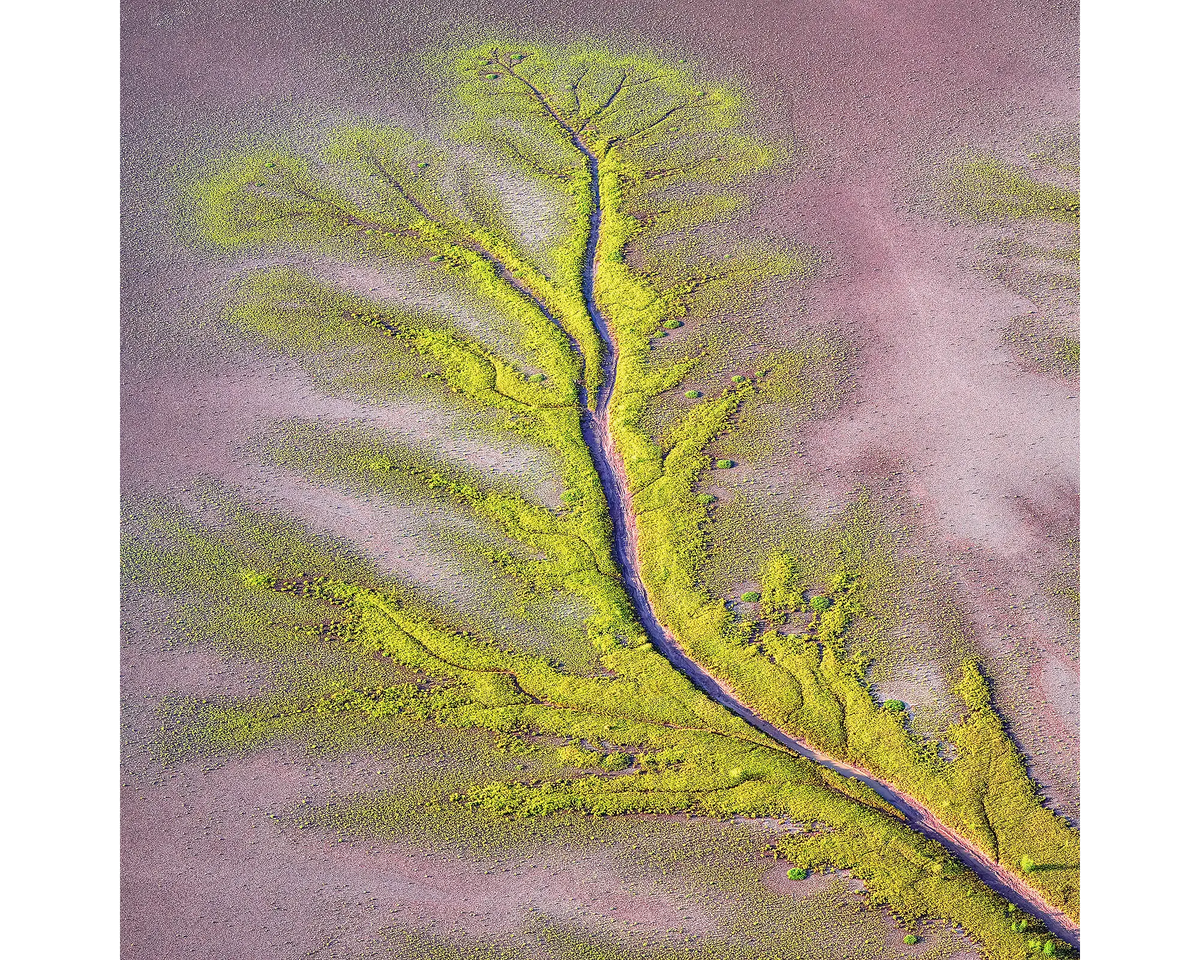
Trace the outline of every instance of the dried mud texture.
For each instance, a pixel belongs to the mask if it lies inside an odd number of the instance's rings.
[[[265,464],[257,449],[259,436],[272,434],[275,423],[298,417],[333,424],[367,424],[402,442],[414,443],[513,481],[544,503],[557,504],[562,487],[538,451],[453,430],[451,414],[432,405],[406,401],[378,408],[319,394],[308,379],[283,357],[256,362],[251,357],[243,366],[219,365],[214,369],[162,371],[143,378],[127,380],[123,394],[122,462],[124,494],[134,497],[152,492],[186,498],[200,476],[241,490],[244,496],[299,518],[312,529],[352,542],[383,570],[441,590],[465,576],[452,560],[429,549],[434,528],[464,524],[462,518],[439,515],[428,509],[369,501],[305,480],[292,471]]]
[[[553,920],[580,923],[603,934],[669,925],[683,935],[701,936],[710,928],[703,910],[644,889],[601,852],[560,849],[511,861],[492,861],[389,845],[343,842],[321,831],[301,831],[280,819],[298,796],[318,795],[332,783],[341,789],[369,785],[369,774],[327,769],[281,751],[270,751],[245,760],[233,760],[206,769],[190,764],[158,779],[126,788],[122,800],[125,913],[123,923],[124,957],[138,958],[243,957],[249,958],[344,957],[387,954],[381,944],[392,927],[424,931],[446,938],[502,943],[527,932],[531,910]]]
[[[395,775],[387,757],[377,752],[316,754],[285,743],[248,754],[160,763],[153,754],[161,694],[175,690],[201,696],[237,696],[271,687],[260,668],[186,645],[164,646],[134,625],[123,656],[122,956],[139,960],[189,958],[391,957],[410,932],[464,948],[498,944],[522,956],[541,956],[540,937],[544,924],[636,950],[643,944],[687,946],[728,942],[728,917],[739,899],[727,889],[698,891],[685,856],[674,874],[644,868],[629,856],[627,838],[562,839],[489,854],[442,843],[379,842],[317,826],[297,826],[297,803],[312,809],[388,785]],[[775,864],[762,877],[775,914],[805,925],[833,915],[871,946],[869,956],[919,955],[901,946],[904,932],[888,916],[862,909],[862,886],[840,877],[816,877],[787,889]],[[644,827],[672,826],[676,843],[712,844],[712,822],[678,817],[638,817]],[[929,927],[920,955],[932,958],[976,956],[963,948],[961,933]],[[814,931],[823,944],[817,955],[831,957],[828,931]],[[133,610],[137,623],[145,623],[149,610]],[[704,869],[727,870],[729,865],[703,863]]]
[[[960,929],[939,929],[933,926],[920,929],[920,946],[904,944],[905,930],[893,924],[886,937],[884,950],[898,958],[919,955],[929,960],[978,960],[980,953]],[[824,873],[811,873],[802,880],[796,881],[787,878],[788,863],[781,863],[768,870],[763,879],[764,884],[771,890],[785,896],[793,897],[798,901],[822,895],[844,896],[854,899],[865,895],[865,886],[847,871],[832,871]]]
[[[882,491],[897,477],[925,535],[927,550],[956,588],[956,600],[972,619],[978,644],[986,651],[1001,708],[1019,742],[1032,754],[1032,769],[1063,814],[1078,817],[1078,628],[1056,608],[1052,594],[1056,571],[1069,561],[1070,541],[1078,529],[1078,386],[1067,379],[1034,371],[1016,361],[1003,337],[1005,323],[1021,306],[1010,293],[963,264],[964,243],[953,227],[921,221],[905,222],[895,211],[896,198],[864,190],[853,203],[829,197],[841,224],[858,226],[843,259],[847,272],[825,296],[819,293],[813,311],[844,315],[859,349],[854,383],[841,410],[805,435],[798,473],[808,468],[813,512],[831,514],[853,499],[862,484]],[[1069,745],[1065,756],[1039,756],[1050,742]],[[1058,678],[1052,686],[1039,682],[1045,674]]]
[[[704,936],[712,924],[704,909],[643,888],[604,851],[562,848],[503,858],[348,840],[324,829],[299,829],[291,818],[301,797],[315,805],[387,785],[387,762],[370,755],[317,756],[286,746],[263,749],[251,755],[161,764],[146,750],[153,747],[158,703],[167,692],[234,696],[265,688],[271,681],[256,666],[218,658],[196,646],[165,647],[133,627],[123,656],[122,956],[130,958],[261,958],[386,956],[387,933],[397,926],[449,938],[499,942],[527,933],[530,911],[604,930],[656,929],[667,918],[680,935]]]

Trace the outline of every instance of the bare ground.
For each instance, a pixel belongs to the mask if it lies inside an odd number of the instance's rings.
[[[644,890],[630,891],[632,878],[601,852],[558,849],[505,862],[423,851],[403,845],[342,842],[328,833],[298,829],[269,817],[286,814],[298,796],[319,796],[333,778],[340,789],[367,785],[369,776],[320,769],[309,759],[272,749],[245,760],[229,760],[214,768],[191,763],[151,782],[126,788],[123,793],[123,955],[132,958],[242,958],[347,957],[373,954],[384,931],[396,925],[448,937],[499,943],[526,931],[532,909],[551,919],[581,922],[598,931],[627,932],[630,927],[670,928],[699,936],[708,929],[703,909]]]

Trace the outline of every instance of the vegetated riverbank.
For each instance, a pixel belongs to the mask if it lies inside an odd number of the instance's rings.
[[[656,649],[703,693],[781,745],[841,775],[865,784],[904,815],[905,825],[945,847],[995,892],[1044,923],[1050,932],[1078,949],[1080,943],[1079,928],[1068,915],[1050,906],[1036,891],[979,851],[964,838],[944,825],[925,807],[860,768],[837,761],[778,729],[739,701],[723,684],[687,655],[656,616],[641,578],[637,547],[637,529],[629,487],[610,427],[607,409],[614,390],[619,347],[594,296],[595,261],[602,218],[598,158],[555,114],[554,116],[587,162],[592,207],[581,275],[582,293],[592,322],[607,349],[602,366],[603,375],[593,411],[585,401],[581,415],[582,432],[601,483],[613,528],[614,554],[622,579],[639,621]]]

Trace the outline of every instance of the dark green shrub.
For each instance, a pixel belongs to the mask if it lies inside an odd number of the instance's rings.
[[[1033,872],[1036,868],[1036,864],[1030,856],[1026,855],[1022,855],[1020,862],[1020,866],[1022,871],[1027,874]]]
[[[1055,952],[1055,947],[1054,942],[1049,940],[1044,943],[1042,950],[1043,954],[1049,956],[1053,955]]]
[[[689,390],[685,392],[685,397],[692,399],[696,399],[702,396],[701,392],[697,390]]]
[[[716,502],[718,498],[709,494],[700,494],[695,497],[695,502],[702,505],[707,505]]]
[[[832,604],[831,598],[822,595],[812,597],[810,601],[810,606],[814,613],[820,615],[829,609]]]
[[[623,753],[612,753],[604,756],[600,764],[602,769],[610,771],[621,770],[626,769],[632,765],[634,759],[631,755]]]
[[[665,329],[676,329],[682,327],[684,324],[680,321],[676,319],[667,320],[663,325]]]
[[[722,459],[717,461],[715,465],[717,468],[726,469],[731,468],[735,465],[733,461],[728,459]]]
[[[896,699],[887,699],[883,705],[886,709],[899,712],[904,710],[905,706],[904,702]]]
[[[908,945],[916,945],[919,941],[919,937],[914,934],[909,933],[905,936],[903,942]]]
[[[755,591],[749,591],[741,594],[741,601],[749,603],[756,603],[760,601],[761,597],[760,593]]]
[[[807,870],[799,867],[792,867],[787,872],[788,878],[795,881],[799,881],[805,879],[807,876]]]

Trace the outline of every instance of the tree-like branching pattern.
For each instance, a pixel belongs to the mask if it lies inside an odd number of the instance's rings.
[[[516,340],[499,345],[459,322],[455,310],[376,297],[293,264],[246,276],[228,308],[230,323],[296,360],[326,389],[385,400],[416,393],[550,452],[565,493],[550,507],[513,483],[366,429],[292,420],[263,450],[275,463],[388,500],[420,503],[469,518],[488,534],[470,546],[517,605],[546,597],[585,610],[583,628],[603,671],[588,676],[500,636],[485,623],[461,624],[443,598],[420,596],[280,519],[263,516],[213,494],[219,520],[192,521],[152,508],[130,523],[126,570],[133,581],[200,597],[189,613],[196,632],[292,667],[290,688],[277,697],[198,707],[175,744],[247,746],[323,724],[482,728],[556,754],[559,765],[545,777],[499,779],[454,793],[454,801],[480,814],[529,815],[572,809],[601,814],[695,811],[716,815],[781,816],[822,827],[790,836],[778,849],[801,867],[831,864],[852,869],[901,916],[953,918],[999,956],[1023,956],[1025,937],[1002,900],[864,783],[797,754],[776,727],[836,760],[870,770],[940,818],[947,832],[1008,871],[1022,860],[1076,864],[1077,837],[1040,804],[975,665],[966,664],[963,694],[969,712],[951,732],[960,755],[944,762],[906,731],[902,716],[874,702],[839,639],[857,610],[849,576],[799,637],[739,621],[698,583],[713,502],[696,485],[714,466],[707,449],[768,384],[805,376],[805,358],[776,352],[689,405],[661,432],[650,429],[656,404],[702,362],[702,348],[660,360],[663,338],[722,311],[766,281],[801,273],[804,257],[744,240],[717,250],[702,231],[739,210],[742,181],[771,167],[780,152],[744,130],[746,103],[736,92],[656,60],[584,48],[547,49],[488,45],[455,54],[447,116],[466,116],[438,145],[395,127],[363,123],[332,130],[319,157],[270,148],[217,161],[193,189],[198,228],[209,244],[415,267],[439,299],[500,318]],[[1020,876],[1021,903],[1068,936],[1078,909],[1077,880],[1066,870]],[[523,222],[520,201],[531,189],[548,199],[557,227],[540,234]],[[783,578],[767,597],[782,612],[808,604],[808,592]]]

